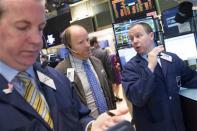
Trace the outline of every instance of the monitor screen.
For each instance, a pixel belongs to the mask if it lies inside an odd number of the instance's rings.
[[[197,58],[197,48],[195,38],[195,36],[192,32],[191,34],[183,35],[167,39],[165,39],[165,47],[167,52],[171,52],[177,54],[182,60],[186,60],[192,58]]]
[[[53,18],[47,20],[47,23],[45,28],[44,29],[43,33],[46,44],[45,46],[44,44],[44,48],[45,48],[61,44],[61,40],[60,35],[63,31],[64,29],[70,25],[71,15],[70,17],[70,12],[67,12],[67,13],[60,15],[57,16]]]
[[[124,69],[124,65],[133,57],[136,55],[136,50],[135,52],[134,48],[122,48],[124,49],[119,49],[118,52],[120,58],[120,62],[122,69]]]
[[[68,57],[69,51],[67,48],[60,48],[59,51],[59,57],[62,59],[64,59],[67,55]]]
[[[108,40],[100,40],[99,43],[100,48],[105,49],[103,48],[109,47],[109,45]]]
[[[131,23],[131,21],[125,21],[125,22],[113,24],[113,27],[115,36],[116,44],[117,48],[124,46],[126,46],[131,45],[131,41],[129,40],[128,33],[128,29]]]
[[[153,11],[157,10],[156,9],[155,0],[145,0],[141,1],[137,0],[111,0],[111,3],[114,16],[115,20],[115,22],[119,22],[124,20],[131,19],[131,18],[134,19],[140,18],[146,16],[146,13]]]
[[[162,18],[164,33],[165,38],[169,38],[177,36],[191,32],[191,29],[190,25],[191,26],[189,22],[183,23],[185,24],[180,24],[175,21],[175,17],[178,11],[178,6],[171,8],[163,11],[162,14]]]

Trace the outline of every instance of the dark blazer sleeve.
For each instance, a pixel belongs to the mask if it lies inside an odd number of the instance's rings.
[[[112,82],[109,84],[115,83],[116,82],[115,75],[115,70],[112,63],[111,58],[108,54],[107,51],[104,51],[104,57],[103,64],[105,65],[103,65],[107,74],[108,78],[110,81],[108,82]]]
[[[139,106],[143,106],[147,102],[155,87],[153,86],[155,75],[150,71],[146,65],[148,64],[142,61],[141,60],[139,64],[132,60],[131,60],[126,64],[125,68],[122,73],[122,84],[125,90],[126,94],[128,98],[134,105]]]
[[[63,75],[65,74],[55,71],[56,70],[51,70],[50,73],[51,74],[53,75],[53,78],[57,87],[57,91],[56,92],[59,97],[57,97],[57,99],[59,106],[61,106],[65,108],[64,115],[65,115],[63,119],[69,119],[65,121],[69,123],[74,127],[78,124],[73,123],[72,120],[75,122],[80,123],[83,129],[85,130],[86,126],[89,122],[93,120],[93,118],[89,116],[90,111],[79,99],[79,98],[76,93],[74,88],[72,86],[68,78]],[[78,118],[78,122],[77,120]]]
[[[45,99],[50,110],[50,114],[52,118],[54,125],[54,131],[80,131],[85,130],[86,126],[89,122],[94,119],[88,115],[90,111],[85,105],[80,102],[78,97],[75,92],[75,91],[71,85],[70,81],[62,74],[50,67],[46,67],[43,69],[40,67],[36,67],[35,72],[39,71],[53,80],[56,88],[55,90],[46,84],[41,82],[37,81],[39,90],[41,91]],[[16,90],[9,94],[4,93],[3,91],[7,86],[8,82],[0,75],[0,90],[0,131],[52,131],[50,128],[38,114],[24,99]]]
[[[193,70],[183,62],[184,61],[180,59],[177,55],[173,54],[171,54],[174,58],[175,60],[176,58],[176,63],[177,67],[175,68],[179,68],[180,72],[181,79],[181,83],[182,85],[181,86],[189,88],[197,88],[197,72],[194,70]]]

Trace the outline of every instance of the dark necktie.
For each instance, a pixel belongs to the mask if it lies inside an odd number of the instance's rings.
[[[50,115],[49,110],[46,104],[46,103],[41,96],[40,92],[36,89],[35,85],[32,83],[32,79],[33,79],[28,73],[24,72],[20,72],[17,76],[22,82],[25,88],[24,98],[37,112],[45,121],[53,130],[53,122]]]
[[[96,104],[98,108],[100,113],[102,113],[108,110],[106,101],[101,87],[100,88],[100,84],[99,84],[97,79],[95,75],[90,67],[91,66],[87,63],[89,62],[84,60],[83,62],[84,70],[85,70],[88,81],[93,94],[93,96],[96,102]]]

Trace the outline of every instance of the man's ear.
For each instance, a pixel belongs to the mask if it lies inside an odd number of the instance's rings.
[[[153,39],[154,41],[154,32],[150,32],[149,35],[152,41]]]

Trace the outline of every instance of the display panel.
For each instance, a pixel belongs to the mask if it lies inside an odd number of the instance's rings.
[[[171,52],[176,54],[183,60],[187,60],[191,58],[197,58],[197,50],[195,36],[193,33],[189,34],[180,36],[167,39],[165,39],[165,47],[167,52]]]
[[[67,48],[60,48],[59,51],[59,55],[60,59],[64,59],[67,55],[68,57],[69,51]]]
[[[99,43],[100,48],[105,49],[107,47],[109,47],[109,43],[108,40],[100,40]]]
[[[114,14],[115,21],[118,22],[129,19],[134,19],[146,16],[146,13],[153,11],[157,10],[156,9],[155,1],[153,0],[142,0],[144,1],[140,0],[111,0],[112,9]]]
[[[113,26],[116,42],[116,47],[118,48],[124,46],[131,46],[131,41],[129,40],[128,33],[128,29],[131,24],[131,21],[125,21],[125,22],[113,24]]]
[[[45,28],[44,29],[43,34],[45,39],[46,45],[44,45],[44,48],[46,48],[61,44],[61,40],[60,35],[63,31],[64,29],[70,25],[69,20],[70,22],[71,18],[70,12],[67,12],[67,13],[60,15],[57,16],[53,18],[47,20],[47,23]]]
[[[136,54],[136,50],[135,52],[134,48],[122,48],[124,49],[119,49],[118,52],[120,59],[120,63],[123,70],[125,65],[132,57],[134,57]]]
[[[189,22],[185,22],[184,24],[180,24],[175,21],[175,17],[178,11],[178,6],[171,8],[163,11],[162,14],[162,18],[164,33],[165,38],[169,38],[185,34],[191,32],[191,26]]]

